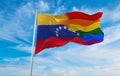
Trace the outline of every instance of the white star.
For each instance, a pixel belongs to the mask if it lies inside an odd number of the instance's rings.
[[[65,29],[67,29],[67,27],[65,26],[62,27]]]
[[[57,31],[60,31],[58,30],[60,29],[56,28]]]
[[[63,27],[59,27],[60,31],[62,28]]]
[[[79,33],[76,34],[79,36]]]
[[[59,34],[56,34],[56,36],[59,36]]]
[[[57,33],[58,33],[58,31],[54,31]]]

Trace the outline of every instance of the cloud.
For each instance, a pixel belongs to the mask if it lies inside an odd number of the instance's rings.
[[[72,9],[72,11],[79,11],[79,9],[78,8],[74,6]]]
[[[103,21],[107,21],[108,23],[108,21],[115,22],[120,21],[120,16],[119,18],[120,10],[120,5],[116,6],[118,7],[114,7],[114,8],[109,10],[107,9],[102,8],[101,10],[102,10],[104,14],[103,13],[104,16]]]
[[[103,30],[105,34],[105,41],[100,45],[103,45],[114,42],[115,41],[120,40],[120,34],[119,36],[120,28],[120,24],[115,24],[117,25],[114,25]]]
[[[50,8],[49,3],[45,2],[42,0],[41,0],[36,4],[39,11],[41,12],[45,12],[50,10]]]
[[[82,50],[84,48],[78,47],[77,48],[73,50],[73,47],[72,49],[70,48],[65,51],[61,50],[55,50],[53,54],[52,55],[48,57],[44,57],[44,58],[39,55],[34,57],[34,62],[33,75],[36,76],[40,76],[38,75],[45,76],[58,76],[56,75],[65,76],[84,76],[90,76],[88,75],[97,76],[119,76],[120,64],[119,54],[120,54],[119,50],[118,50],[100,49],[99,47],[99,51],[91,50],[88,49]],[[9,75],[10,76],[18,76],[29,75],[29,71],[30,57],[21,57],[17,58],[13,58],[5,59],[3,60],[8,64],[3,65],[3,63],[0,67],[0,75],[6,76],[6,72],[10,72]],[[103,61],[103,60],[107,61],[111,62],[112,63],[107,63]],[[84,61],[85,66],[80,66]],[[101,65],[101,62],[103,62],[105,63]],[[85,64],[87,63],[91,65],[89,65]],[[96,64],[94,65],[92,67],[92,64]],[[102,60],[99,59],[104,59]],[[114,54],[113,52],[114,50]],[[79,51],[80,50],[82,51]],[[79,63],[76,63],[77,62]],[[63,69],[64,68],[66,69]]]
[[[40,67],[36,68],[38,69],[33,69],[33,75],[36,76],[40,76],[38,75],[45,76],[49,76],[47,75],[51,76],[55,76],[59,75],[60,76],[69,76],[67,75],[72,76],[90,76],[88,75],[97,76],[119,76],[119,71],[120,69],[116,67],[112,67],[114,66],[110,67],[110,66],[105,68],[95,67],[71,67],[73,68],[65,67],[67,68],[63,67],[56,67],[53,69],[52,67],[51,70],[46,71],[42,71],[46,68],[42,66]],[[8,75],[6,75],[6,72],[9,72],[9,75],[10,76],[28,76],[29,75],[29,71],[28,67],[26,68],[27,67],[12,66],[13,67],[7,66],[9,67],[4,67],[0,68],[0,75],[5,76],[8,76]],[[63,69],[64,68],[66,69]]]
[[[63,5],[59,7],[58,7],[53,14],[57,15],[58,14],[62,14],[66,9],[64,5]]]
[[[51,69],[51,70],[47,72],[43,72],[41,76],[48,76],[46,75],[53,76],[58,76],[56,75],[65,76],[69,76],[67,75],[72,76],[90,76],[88,75],[97,76],[119,76],[119,71],[118,70],[120,69],[116,69],[112,67],[113,68],[106,68],[108,69],[96,67],[80,67],[82,68],[78,67],[73,67],[71,68],[67,67],[64,69],[63,70],[64,67],[58,68],[56,67],[55,69]]]
[[[12,47],[10,47],[10,48],[18,50],[19,49],[21,51],[30,53],[34,50],[32,50],[32,44],[31,46],[20,44],[19,45]]]
[[[30,20],[28,19],[32,18],[33,14],[33,11],[32,4],[30,3],[27,4],[19,8],[13,16],[14,17],[10,17],[10,20],[3,20],[6,22],[2,24],[4,25],[0,28],[0,36],[1,34],[0,38],[3,39],[13,42],[17,43],[21,43],[26,42],[31,43],[28,38],[30,38],[31,34],[30,35],[31,32],[27,32],[29,29],[31,31],[32,25],[28,25],[32,23],[28,22],[28,24],[25,19],[26,19]]]
[[[29,75],[28,71],[30,70],[28,69],[23,67],[13,66],[9,66],[5,67],[0,67],[0,72],[1,70],[0,75],[5,76],[9,76],[7,75],[12,76],[28,76]],[[7,74],[6,75],[6,73],[7,73]]]
[[[89,8],[88,8],[84,6],[80,7],[82,8],[78,8],[74,6],[72,7],[72,11],[79,11],[84,12],[88,14],[93,14],[97,12],[99,10],[92,8],[93,9]]]

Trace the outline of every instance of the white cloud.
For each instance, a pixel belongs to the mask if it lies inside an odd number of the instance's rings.
[[[5,67],[0,67],[0,75],[3,76],[28,76],[29,75],[28,71],[30,70],[28,69],[23,67],[15,66],[6,66],[8,67],[3,66]]]
[[[99,10],[103,11],[103,21],[108,21],[115,22],[120,21],[120,16],[119,18],[120,10],[120,5],[118,5],[118,6],[112,9],[108,10],[109,9],[105,9],[103,8]]]
[[[67,62],[65,61],[69,61],[65,58],[68,56],[69,53],[67,51],[67,53],[65,52],[64,51],[60,53],[64,54],[62,55],[60,54],[61,57],[64,56],[63,57],[63,59],[65,63],[66,63],[68,64],[63,64],[60,60],[58,63],[55,59],[55,56],[54,58],[48,57],[44,58],[40,57],[34,57],[34,63],[33,72],[33,76],[40,76],[38,75],[45,76],[58,76],[56,75],[63,76],[74,76],[72,75],[77,76],[90,76],[88,75],[95,76],[119,76],[120,66],[120,61],[118,64],[118,62],[110,64],[101,65],[87,66],[88,65],[84,66],[80,66],[77,64],[68,65],[72,63]],[[6,62],[7,60],[8,65],[6,65],[0,66],[0,75],[4,76],[8,76],[6,74],[6,72],[10,72],[9,75],[10,76],[25,76],[29,75],[29,62],[30,58],[28,57],[26,57],[22,58],[24,57],[20,58],[12,59],[8,60],[10,59],[5,59]],[[78,58],[79,59],[82,59],[81,54],[79,55],[75,55],[71,57],[70,55],[69,59],[71,59],[73,57],[77,56],[73,61],[72,59],[73,64],[76,60],[77,61],[80,63],[78,64],[82,64],[82,62],[79,62]],[[12,63],[10,62],[13,62],[14,60],[14,63],[17,63],[17,65],[15,65]],[[69,52],[73,53],[75,52],[73,52],[69,50]],[[21,63],[21,62],[19,61],[23,61],[24,60],[24,62]],[[67,56],[65,56],[64,53],[65,53]],[[112,59],[108,61],[114,60]],[[21,64],[18,64],[20,62]],[[75,53],[77,52],[76,50]],[[88,53],[91,54],[93,53]],[[92,58],[91,59],[92,61]]]
[[[33,70],[33,76],[40,76],[38,75],[43,76],[49,76],[47,75],[52,76],[58,76],[56,75],[63,76],[69,76],[67,75],[72,76],[90,76],[88,75],[97,76],[119,76],[119,73],[120,69],[116,67],[112,66],[111,68],[110,66],[105,68],[95,67],[61,67],[57,68],[59,67],[54,67],[54,70],[52,67],[51,69],[47,71],[42,71],[45,69],[42,65],[41,67],[37,66],[40,68],[34,69]],[[25,67],[21,67],[17,66],[11,67],[7,66],[9,67],[4,67],[0,68],[0,75],[4,76],[8,76],[8,75],[5,74],[8,73],[9,73],[9,76],[24,76],[28,76],[29,74],[29,70],[27,66],[27,68]],[[66,69],[63,69],[64,68]]]
[[[114,42],[115,41],[120,40],[120,33],[119,35],[120,29],[120,24],[116,24],[118,25],[114,25],[105,29],[104,28],[105,37],[105,41],[100,45],[102,45]]]
[[[93,9],[87,8],[83,6],[80,8],[78,8],[74,6],[72,9],[72,11],[79,11],[84,12],[88,14],[93,14],[97,12],[98,10],[97,9]]]
[[[27,19],[32,18],[33,14],[33,9],[31,3],[29,3],[19,8],[16,12],[13,17],[10,17],[10,20],[6,20],[4,24],[3,22],[3,26],[4,27],[0,28],[0,36],[1,34],[0,38],[10,41],[17,43],[21,43],[25,41],[29,43],[31,43],[28,38],[30,38],[31,34],[30,33],[32,32],[27,32],[31,30],[30,26],[31,27],[33,26],[29,25],[31,23],[29,22],[30,23],[25,22],[25,17]],[[21,41],[22,40],[24,41]]]
[[[119,70],[118,72],[119,69],[108,68],[106,69],[102,68],[90,67],[83,67],[79,68],[81,67],[75,67],[62,69],[65,67],[60,67],[62,68],[55,68],[55,69],[50,71],[46,73],[45,71],[44,75],[47,76],[47,75],[52,76],[58,76],[56,75],[65,76],[69,76],[67,75],[72,76],[90,76],[88,75],[95,76],[119,76]]]
[[[74,6],[72,9],[72,11],[79,11],[79,9],[78,8]]]
[[[38,10],[41,12],[45,12],[50,10],[50,7],[48,3],[43,1],[44,0],[40,0],[37,5],[38,5]]]
[[[59,7],[58,7],[53,14],[56,14],[54,15],[58,14],[62,14],[66,9],[64,5],[63,5]]]
[[[18,50],[18,49],[24,52],[32,53],[30,52],[34,51],[32,49],[32,44],[31,46],[20,44],[19,45],[12,47],[8,47],[10,48]]]
[[[20,58],[13,58],[15,59],[11,58],[7,59],[8,58],[4,59],[3,60],[3,61],[8,62],[9,62],[10,65],[10,62],[16,62],[20,61]]]

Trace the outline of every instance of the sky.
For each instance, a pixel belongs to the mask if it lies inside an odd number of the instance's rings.
[[[32,43],[33,29],[35,13],[35,9],[37,9],[39,14],[40,13],[49,13],[55,15],[73,11],[80,11],[89,14],[93,14],[97,12],[103,12],[103,15],[101,19],[101,28],[103,31],[105,35],[104,41],[102,43],[96,44],[89,46],[85,46],[78,44],[73,43],[69,43],[64,46],[47,49],[44,50],[38,54],[34,55],[33,72],[33,76],[120,76],[120,33],[119,35],[120,29],[120,0],[0,0],[0,76],[29,76],[30,66],[31,49]]]

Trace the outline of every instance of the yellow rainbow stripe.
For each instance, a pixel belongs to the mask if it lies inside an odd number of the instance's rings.
[[[69,30],[74,31],[80,30],[86,32],[88,32],[100,27],[100,22],[96,22],[92,24],[86,27],[85,27],[78,25],[71,24],[67,25],[69,29]]]

